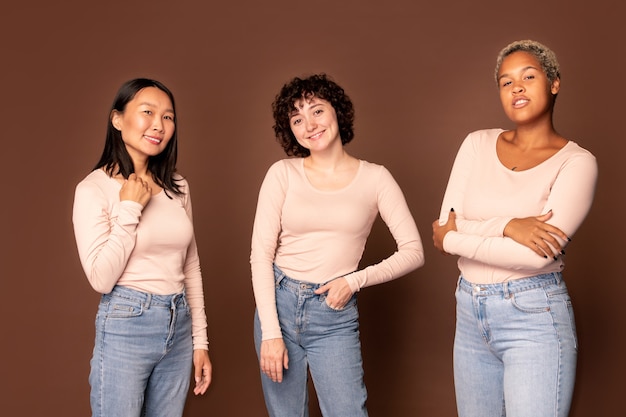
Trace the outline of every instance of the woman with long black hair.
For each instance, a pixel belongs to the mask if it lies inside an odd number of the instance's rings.
[[[195,394],[204,394],[211,381],[211,364],[208,353],[207,321],[205,314],[201,271],[194,235],[191,200],[187,181],[176,172],[177,147],[176,114],[173,95],[161,82],[140,78],[128,81],[120,87],[110,112],[104,151],[94,170],[76,186],[73,213],[74,230],[81,263],[92,287],[102,295],[96,319],[96,334],[90,373],[92,415],[100,417],[138,416],[181,416],[188,392],[192,362],[195,367]]]

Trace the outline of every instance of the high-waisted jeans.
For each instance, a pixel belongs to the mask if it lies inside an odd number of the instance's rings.
[[[567,289],[560,273],[552,273],[495,284],[473,284],[460,277],[456,292],[457,306],[457,317],[454,347],[454,376],[459,417],[566,417],[569,412],[575,378],[577,351],[577,340],[572,307]]]
[[[308,403],[307,382],[309,369],[314,384],[322,414],[326,417],[367,417],[365,404],[367,395],[363,379],[363,372],[359,333],[358,312],[355,294],[342,310],[331,309],[326,303],[324,294],[318,295],[313,292],[321,285],[297,281],[288,277],[275,266],[276,300],[280,324],[289,359],[289,368],[284,371],[282,383],[276,383],[261,372],[262,385],[267,409],[271,417],[308,417]],[[259,316],[255,313],[255,341],[258,354],[260,350],[261,338]]]
[[[153,295],[116,285],[110,294],[102,295],[96,318],[96,334],[90,374],[92,417],[160,417],[164,416],[173,417],[182,415],[190,381],[193,351],[191,336],[191,322],[190,311],[184,294],[164,295]]]

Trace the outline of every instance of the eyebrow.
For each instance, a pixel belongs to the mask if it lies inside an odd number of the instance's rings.
[[[293,110],[289,113],[289,118],[291,118],[293,117],[301,114],[301,109],[294,105],[294,106]],[[315,103],[309,108],[314,109],[318,107],[324,105],[324,103]]]
[[[527,66],[525,67],[518,72],[522,73],[528,70],[528,69],[532,69],[539,70],[539,69],[533,66]],[[501,78],[507,77],[509,77],[511,76],[507,73],[501,75],[497,78],[498,82]]]
[[[145,105],[146,105],[153,108],[158,106],[156,104],[148,102],[142,102],[138,104],[140,105],[138,106]],[[166,112],[175,113],[173,109],[169,108],[165,109]]]

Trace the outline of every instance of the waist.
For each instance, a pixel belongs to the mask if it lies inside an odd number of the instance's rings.
[[[157,306],[174,306],[183,305],[187,302],[184,292],[166,295],[154,294],[133,289],[119,285],[116,285],[111,292],[102,296],[103,298],[110,298],[117,297],[140,303],[145,306],[148,307],[152,305]]]
[[[557,261],[551,262],[543,268],[539,269],[512,269],[504,267],[499,267],[491,265],[478,261],[462,257],[458,259],[458,266],[460,271],[460,275],[464,276],[468,281],[475,283],[501,283],[520,279],[563,271],[565,267],[563,257],[559,257]]]
[[[301,294],[305,293],[309,293],[316,296],[315,291],[326,283],[316,283],[304,281],[297,280],[290,277],[285,274],[278,266],[274,265],[274,275],[276,287],[280,287],[287,290],[292,292],[296,292]]]
[[[507,295],[552,285],[559,285],[562,281],[562,274],[559,272],[554,272],[497,283],[487,284],[479,284],[468,281],[461,276],[458,283],[459,290],[472,294],[489,295]]]

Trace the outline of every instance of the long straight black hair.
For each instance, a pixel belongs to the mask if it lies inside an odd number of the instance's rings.
[[[144,78],[137,78],[125,82],[118,91],[110,110],[104,149],[99,161],[94,169],[104,168],[109,176],[120,174],[127,179],[134,171],[134,164],[121,137],[121,133],[113,126],[111,118],[113,111],[123,113],[127,105],[135,96],[141,90],[148,87],[155,87],[167,94],[173,106],[175,123],[176,121],[176,113],[174,97],[170,90],[163,84],[155,80]],[[150,156],[148,160],[148,169],[157,185],[163,188],[167,195],[168,191],[176,195],[184,194],[175,178],[177,156],[177,128],[174,132],[164,151],[155,156]]]

